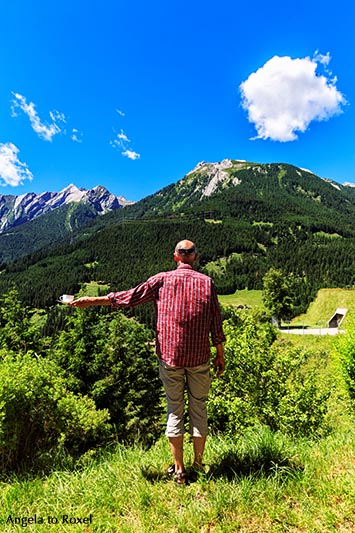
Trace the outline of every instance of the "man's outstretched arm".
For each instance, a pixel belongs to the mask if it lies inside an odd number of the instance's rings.
[[[78,298],[68,304],[70,306],[80,308],[84,308],[92,306],[111,305],[111,300],[106,296],[94,297],[84,296],[79,298]]]
[[[111,305],[114,307],[122,307],[120,308],[132,307],[155,300],[157,291],[160,284],[160,275],[150,277],[147,281],[140,284],[133,288],[126,291],[112,292],[104,296],[94,297],[84,296],[77,299],[68,304],[73,307],[84,308],[99,305]]]

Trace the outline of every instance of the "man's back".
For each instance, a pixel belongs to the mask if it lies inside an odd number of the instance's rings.
[[[210,345],[209,334],[218,335],[222,330],[217,296],[213,282],[209,277],[197,272],[190,265],[184,264],[179,266],[176,270],[160,274],[160,285],[156,300],[157,321],[156,325],[157,337],[157,353],[165,362],[172,366],[194,366],[205,363],[210,357]]]
[[[222,321],[215,286],[211,278],[195,271],[190,264],[180,264],[176,270],[160,273],[151,277],[145,282],[127,291],[108,294],[109,300],[113,306],[122,307],[131,307],[154,301],[156,309],[156,345],[157,355],[168,364],[172,366],[196,366],[207,362],[210,357],[210,344],[209,335],[211,334],[213,344],[216,346],[225,340],[222,329]]]

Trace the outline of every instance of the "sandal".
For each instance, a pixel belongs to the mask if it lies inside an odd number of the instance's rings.
[[[166,472],[169,477],[173,477],[175,473],[175,464],[171,464],[173,465],[170,465]]]
[[[175,483],[180,484],[185,484],[186,482],[186,472],[184,471],[180,471],[182,472],[174,472],[173,477]]]
[[[167,474],[170,478],[171,476],[177,484],[185,484],[186,482],[186,473],[185,471],[177,472],[175,470],[175,465],[173,464],[169,466],[169,467],[167,470]]]

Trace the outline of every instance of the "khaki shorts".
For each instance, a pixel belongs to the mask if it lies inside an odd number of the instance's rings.
[[[171,367],[160,359],[159,370],[159,375],[164,387],[168,404],[167,419],[167,425],[165,434],[169,437],[175,437],[183,435],[185,431],[184,426],[184,391],[186,383],[188,394],[189,426],[189,433],[194,437],[204,437],[208,435],[207,412],[206,404],[211,383],[210,370],[210,362],[193,367]]]

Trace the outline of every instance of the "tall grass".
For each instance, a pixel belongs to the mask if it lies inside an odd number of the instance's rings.
[[[161,439],[150,450],[145,451],[139,447],[129,448],[118,445],[99,459],[91,460],[81,469],[74,472],[54,472],[46,478],[13,479],[0,484],[1,531],[23,531],[25,526],[10,522],[36,516],[37,523],[28,524],[25,530],[41,533],[51,531],[78,531],[111,533],[155,533],[159,532],[184,533],[211,532],[274,533],[295,532],[318,533],[337,531],[352,533],[355,527],[355,456],[354,451],[355,433],[350,424],[321,441],[291,441],[280,435],[273,435],[266,429],[260,428],[230,440],[215,436],[209,439],[206,451],[206,474],[186,486],[178,486],[164,475],[170,460],[170,452],[166,439]],[[86,519],[86,523],[62,523],[64,515],[70,520]],[[193,458],[188,452],[188,461]]]

